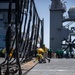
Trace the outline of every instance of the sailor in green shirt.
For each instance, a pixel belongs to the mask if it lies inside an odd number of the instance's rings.
[[[61,49],[60,52],[60,57],[63,58],[64,51]]]
[[[60,58],[60,50],[58,48],[56,52],[56,57],[59,58]]]
[[[50,49],[52,48],[48,49],[48,57],[51,58],[52,58],[52,49]]]

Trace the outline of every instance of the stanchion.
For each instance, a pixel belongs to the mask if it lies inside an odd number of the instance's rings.
[[[0,68],[0,75],[1,75],[1,66]]]

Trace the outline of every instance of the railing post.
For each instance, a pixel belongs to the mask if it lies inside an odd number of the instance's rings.
[[[18,32],[18,28],[20,23],[19,22],[19,17],[20,19],[19,14],[19,0],[16,0],[16,6],[15,4],[16,8],[15,6],[16,11],[16,15],[14,16],[16,16],[15,20],[16,30],[16,63],[18,64],[19,70],[19,75],[23,74],[22,73],[20,64],[19,57],[19,46],[18,48],[19,44],[18,36],[19,36]]]
[[[42,19],[41,22],[41,38],[40,47],[42,47],[44,39],[44,19]]]
[[[1,65],[0,67],[0,75],[1,75]]]

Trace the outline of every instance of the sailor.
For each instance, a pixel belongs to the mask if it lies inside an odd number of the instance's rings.
[[[50,58],[48,56],[48,50],[45,46],[44,43],[42,47],[44,50],[44,60],[47,59],[48,61],[49,62],[50,62]],[[45,62],[46,62],[46,61],[45,60]]]
[[[35,58],[34,63],[37,59],[39,62],[40,63],[44,62],[45,58],[44,60],[44,53],[45,53],[43,49],[42,48],[38,48],[37,50],[36,59]]]

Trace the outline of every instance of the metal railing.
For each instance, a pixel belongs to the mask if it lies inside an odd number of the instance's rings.
[[[5,59],[0,65],[0,75],[11,75],[9,74],[15,75],[13,74],[18,73],[18,75],[21,75],[22,73],[21,64],[32,59],[35,54],[38,42],[38,38],[40,37],[41,39],[39,44],[40,44],[41,47],[43,43],[43,20],[41,20],[37,12],[35,5],[34,0],[15,0],[15,9],[13,13],[12,8],[12,0],[9,0],[8,18],[8,28],[6,33],[6,37],[5,41],[6,45],[6,49],[5,53],[6,55]],[[14,23],[13,25],[11,21],[12,21],[13,14],[14,16]]]

